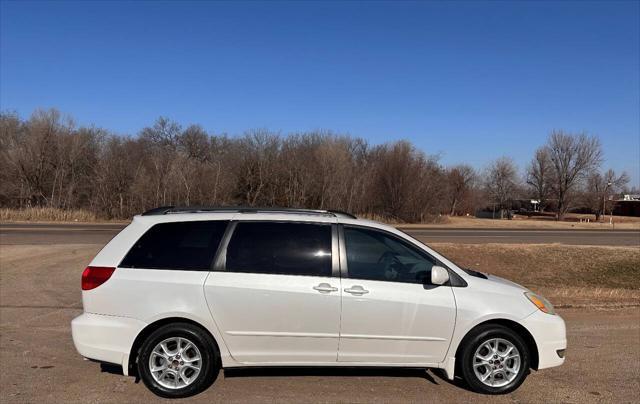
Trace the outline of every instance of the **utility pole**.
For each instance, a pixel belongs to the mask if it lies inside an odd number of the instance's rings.
[[[608,189],[612,184],[612,182],[607,182],[607,183],[603,192],[603,222],[605,222],[606,218],[606,198]],[[610,213],[610,225],[612,221],[612,213]]]

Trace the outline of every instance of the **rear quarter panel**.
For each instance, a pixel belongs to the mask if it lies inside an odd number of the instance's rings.
[[[83,307],[86,313],[123,317],[138,320],[147,325],[166,318],[182,318],[191,320],[205,327],[215,338],[219,346],[223,360],[228,356],[228,352],[209,311],[204,294],[204,284],[209,271],[191,271],[132,268],[123,268],[118,266],[131,247],[151,226],[161,222],[209,219],[200,215],[186,215],[178,217],[172,216],[151,219],[138,216],[103,248],[90,263],[91,266],[117,267],[110,279],[97,288],[82,292]],[[214,220],[230,220],[232,216],[217,215]]]

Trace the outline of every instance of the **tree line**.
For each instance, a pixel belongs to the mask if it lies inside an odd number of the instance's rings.
[[[44,207],[87,210],[105,218],[127,218],[153,207],[170,205],[271,206],[342,210],[385,220],[412,222],[430,221],[442,215],[474,214],[475,210],[492,207],[502,216],[514,209],[514,201],[523,198],[538,199],[543,210],[554,211],[560,220],[570,209],[585,208],[599,216],[606,208],[607,196],[623,191],[629,180],[627,175],[602,170],[602,148],[597,137],[553,131],[545,144],[538,149],[523,174],[509,157],[500,157],[481,170],[465,164],[444,167],[436,156],[426,154],[406,140],[374,145],[361,138],[320,131],[283,135],[265,130],[250,130],[239,136],[209,133],[197,125],[186,126],[162,117],[133,137],[117,135],[97,127],[76,126],[72,119],[53,110],[37,110],[26,120],[11,112],[0,113],[0,206],[13,208]]]

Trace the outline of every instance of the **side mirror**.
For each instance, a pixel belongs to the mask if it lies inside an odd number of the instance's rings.
[[[449,276],[448,271],[444,268],[440,266],[433,266],[431,269],[431,283],[434,285],[443,285],[449,281]]]

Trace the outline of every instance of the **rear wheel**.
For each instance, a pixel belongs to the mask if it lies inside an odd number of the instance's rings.
[[[143,343],[138,360],[138,374],[148,388],[158,396],[170,398],[179,398],[191,396],[199,393],[211,385],[217,376],[219,369],[219,356],[215,348],[215,344],[210,335],[200,328],[191,324],[183,323],[177,323],[163,326],[152,333]]]
[[[504,394],[514,391],[522,384],[529,372],[529,351],[523,339],[514,331],[504,326],[488,324],[477,328],[463,342],[464,346],[460,360],[460,368],[463,378],[474,391],[486,394]]]

